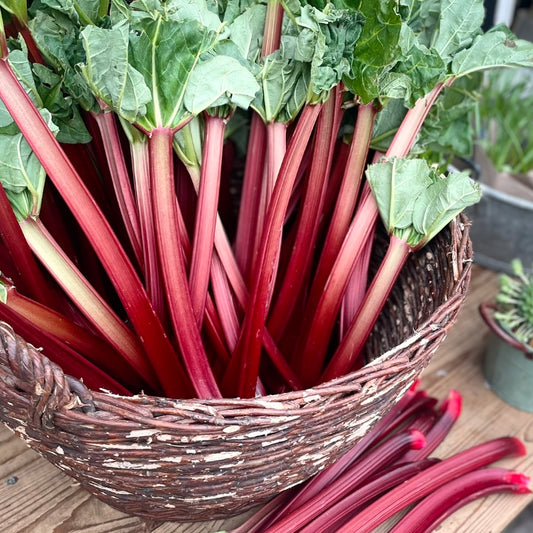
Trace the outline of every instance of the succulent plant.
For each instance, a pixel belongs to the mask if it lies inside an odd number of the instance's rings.
[[[496,298],[497,310],[494,316],[502,327],[512,335],[515,339],[524,344],[533,347],[533,274],[526,272],[521,261],[516,259],[511,262],[513,275],[502,274],[500,277],[500,290]]]

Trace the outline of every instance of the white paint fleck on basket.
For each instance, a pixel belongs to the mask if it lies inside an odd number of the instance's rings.
[[[156,429],[142,429],[140,430],[133,430],[124,437],[129,438],[136,438],[147,437],[152,436],[160,432]]]
[[[116,461],[112,459],[107,459],[102,462],[106,467],[116,469],[121,469],[144,470],[154,470],[159,469],[161,465],[156,463],[148,464],[150,463],[133,463],[129,461]]]
[[[182,457],[180,456],[163,456],[165,457],[161,457],[158,459],[164,462],[181,463],[182,461]]]
[[[322,397],[321,395],[312,389],[310,389],[302,391],[302,398],[306,403],[310,403],[316,401],[320,401]]]
[[[222,432],[228,434],[235,433],[241,430],[241,426],[237,425],[231,425],[222,429]]]
[[[241,455],[241,451],[230,451],[226,452],[222,452],[204,455],[204,461],[206,462],[223,461],[221,460],[232,459],[238,457]]]

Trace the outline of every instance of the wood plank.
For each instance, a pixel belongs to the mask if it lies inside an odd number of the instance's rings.
[[[199,524],[156,523],[128,516],[99,501],[12,435],[5,427],[0,427],[0,515],[3,519],[1,530],[7,533],[60,533],[81,532],[102,533],[106,532],[143,533],[213,533],[224,526],[231,527],[236,521],[225,524],[221,521]],[[529,452],[528,457],[501,461],[502,466],[522,470],[533,478],[533,415],[519,411],[505,404],[486,388],[481,371],[481,357],[488,332],[477,312],[478,302],[490,299],[497,291],[497,278],[494,273],[475,267],[470,293],[457,323],[423,375],[422,386],[431,394],[442,399],[452,387],[460,391],[464,399],[462,416],[443,445],[436,451],[436,455],[443,457],[477,443],[505,435],[517,435],[525,441]],[[498,533],[533,499],[528,496],[498,496],[473,503],[450,518],[437,530],[441,533]]]

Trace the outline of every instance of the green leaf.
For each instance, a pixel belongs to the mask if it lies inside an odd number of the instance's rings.
[[[43,65],[37,64],[33,64],[34,75],[44,107],[52,113],[54,123],[59,129],[57,136],[58,141],[62,143],[79,144],[87,143],[91,141],[91,137],[80,114],[79,108],[73,98],[63,94],[63,78],[52,71]]]
[[[16,215],[19,219],[39,215],[46,175],[45,171],[22,134],[19,130],[16,134],[0,134],[0,182],[4,188]],[[45,109],[42,114],[52,131],[57,132],[57,128],[53,125],[51,114]]]
[[[501,27],[496,27],[484,34],[477,37],[470,48],[461,51],[454,57],[451,70],[453,75],[457,77],[467,75],[480,70],[497,67],[509,67],[514,66],[533,67],[533,43],[523,40],[516,39],[508,30],[505,30]]]
[[[243,57],[247,59],[252,64],[258,60],[260,56],[262,44],[262,39],[265,22],[266,10],[266,5],[258,3],[252,5],[232,20],[228,27],[230,38],[236,45],[239,49]]]
[[[39,94],[33,77],[32,66],[28,59],[26,50],[22,50],[14,49],[9,52],[8,60],[14,72],[30,98],[39,108],[43,108],[43,103]]]
[[[84,26],[92,24],[97,24],[107,13],[109,0],[41,0],[43,4],[51,8],[68,16],[73,22],[78,23]]]
[[[236,59],[230,56],[216,55],[196,66],[192,73],[186,88],[184,98],[185,107],[194,115],[198,114],[206,109],[226,105],[239,107],[244,109],[248,108],[259,89],[259,85],[251,72]]]
[[[289,122],[295,118],[305,103],[308,92],[310,75],[310,71],[304,62],[288,61],[282,58],[282,52],[279,50],[265,58],[263,66],[258,76],[262,89],[251,105],[261,116],[265,122],[274,121]]]
[[[385,227],[391,232],[397,229],[403,229],[411,226],[414,207],[417,197],[432,183],[430,175],[430,169],[425,160],[419,159],[392,158],[383,160],[368,167],[366,175],[376,200]]]
[[[418,248],[428,242],[465,208],[480,200],[480,187],[469,178],[467,172],[453,173],[446,177],[439,175],[422,159],[390,158],[381,161],[367,168],[367,178],[376,200],[382,220],[389,232],[406,241],[413,248]]]
[[[425,244],[435,236],[452,220],[466,208],[478,202],[481,197],[481,191],[478,184],[473,181],[466,171],[450,173],[447,177],[433,174],[433,183],[417,198],[413,214],[413,226],[418,233],[424,236],[423,243]]]
[[[151,94],[141,74],[128,63],[129,31],[129,26],[123,24],[110,29],[105,29],[94,26],[88,26],[81,33],[87,58],[87,64],[80,66],[82,73],[95,94],[112,108],[121,116],[130,122],[134,122],[146,113],[146,105],[151,99]]]
[[[360,96],[363,102],[367,103],[382,96],[381,88],[384,76],[388,73],[398,59],[400,32],[402,22],[398,12],[395,0],[359,0],[349,2],[350,7],[363,14],[365,21],[360,38],[357,42],[352,63],[352,75],[344,78],[347,87],[354,93]]]
[[[473,39],[480,31],[485,15],[484,3],[477,0],[441,0],[438,30],[433,47],[443,59],[451,58],[458,51],[471,45]]]
[[[88,84],[75,66],[85,61],[85,54],[79,34],[79,27],[75,24],[65,15],[57,11],[48,13],[39,10],[30,22],[30,27],[33,37],[50,66],[63,78],[62,89],[71,95],[82,108],[89,111],[98,111],[99,107]]]

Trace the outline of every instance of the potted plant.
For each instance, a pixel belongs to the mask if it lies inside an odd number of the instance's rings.
[[[493,303],[484,302],[480,306],[480,313],[492,331],[484,360],[484,371],[487,381],[494,392],[508,403],[523,410],[533,412],[533,397],[531,393],[533,382],[533,275],[525,271],[522,263],[518,258],[511,262],[512,275],[503,273],[500,277],[500,289]]]
[[[495,270],[513,273],[510,266],[512,258],[520,258],[525,266],[533,263],[533,243],[528,230],[533,221],[533,132],[530,126],[533,119],[533,86],[530,71],[523,68],[513,71],[505,69],[497,69],[487,74],[479,91],[479,100],[476,110],[475,127],[477,140],[474,152],[474,162],[479,172],[479,179],[483,194],[483,200],[468,211],[474,222],[472,237],[476,251],[475,260],[482,265]]]

